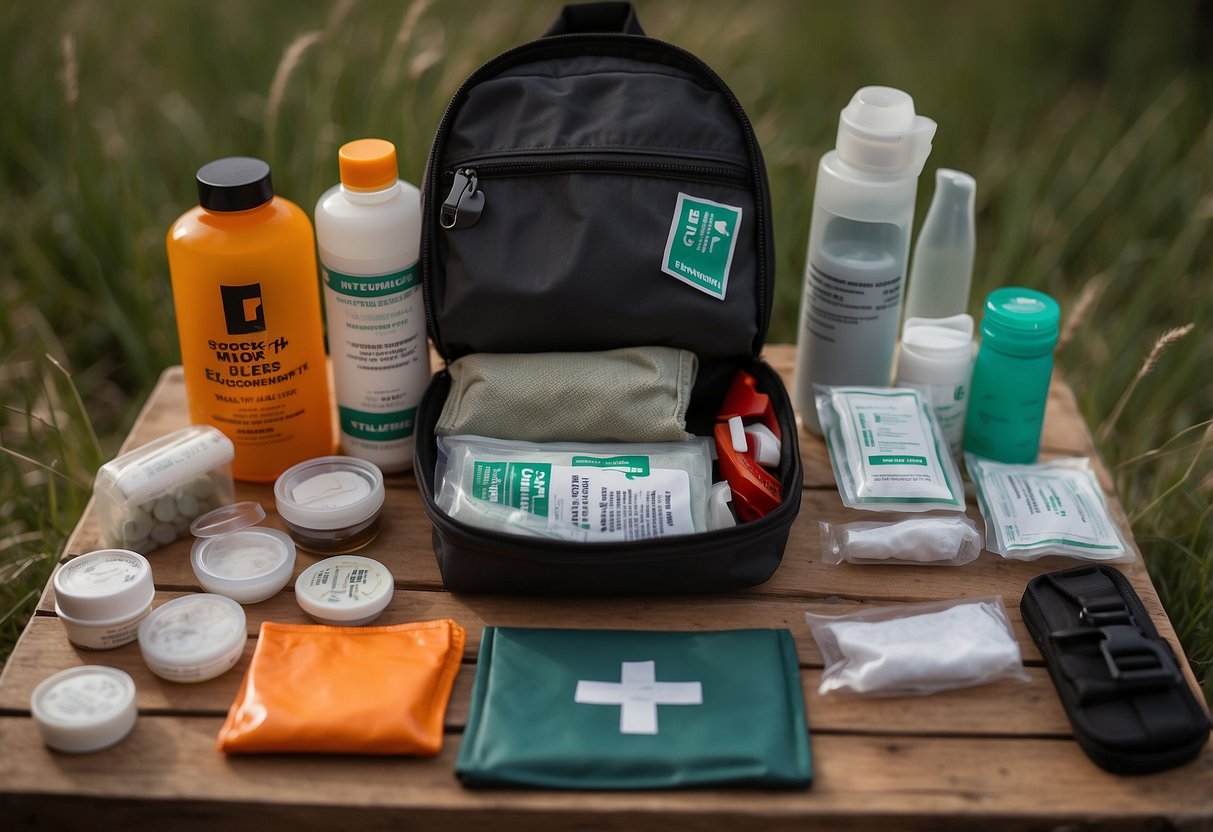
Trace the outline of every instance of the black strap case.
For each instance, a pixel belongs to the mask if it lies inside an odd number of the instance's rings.
[[[1209,738],[1209,717],[1188,686],[1168,642],[1159,635],[1138,595],[1121,572],[1106,565],[1090,565],[1038,576],[1029,583],[1020,604],[1024,621],[1045,659],[1050,674],[1081,747],[1098,766],[1117,774],[1144,774],[1175,767],[1195,758]]]

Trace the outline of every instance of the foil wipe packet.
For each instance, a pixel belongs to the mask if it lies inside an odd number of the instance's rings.
[[[473,436],[438,437],[439,459],[436,467],[437,505],[454,519],[494,531],[576,541],[627,541],[695,533],[708,530],[707,507],[712,471],[710,440],[702,438],[685,442],[651,443],[534,443]]]
[[[867,510],[915,512],[935,510],[963,511],[965,506],[963,484],[931,408],[919,391],[907,388],[813,386],[819,418],[840,495],[848,507]]]
[[[1023,668],[1021,652],[999,596],[866,609],[844,616],[805,615],[826,665],[818,692],[822,694],[843,690],[881,696],[920,695],[984,684],[1002,678],[1029,679]]]
[[[450,619],[376,627],[341,627],[263,622],[253,659],[218,737],[218,750],[228,753],[294,752],[434,756],[441,750],[445,712],[465,644],[465,630]]]
[[[1102,489],[1086,458],[1068,458],[1033,464],[1008,464],[990,461],[968,454],[966,458],[966,467],[976,486],[979,505],[986,524],[987,548],[1007,559],[1031,560],[1050,555],[1111,562],[1127,562],[1135,559],[1135,553],[1112,516]]]

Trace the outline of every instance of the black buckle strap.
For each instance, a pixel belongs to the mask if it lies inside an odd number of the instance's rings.
[[[1072,652],[1066,647],[1085,642],[1098,646],[1098,655],[1102,657],[1107,676],[1100,674],[1098,660],[1093,666],[1089,660],[1078,663],[1063,661],[1067,676],[1075,687],[1081,701],[1089,701],[1123,693],[1164,689],[1182,682],[1182,676],[1173,656],[1163,642],[1145,637],[1135,626],[1122,624],[1100,627],[1080,627],[1049,634],[1050,638],[1063,653]]]

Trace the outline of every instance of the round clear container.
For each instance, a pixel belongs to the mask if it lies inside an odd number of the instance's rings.
[[[81,666],[59,672],[42,681],[33,691],[30,704],[32,716],[46,745],[56,750],[73,753],[86,753],[100,750],[121,741],[133,728],[137,719],[136,690],[132,678],[122,670],[104,666]]]
[[[296,580],[295,597],[301,608],[318,623],[342,626],[361,626],[369,623],[379,616],[391,600],[394,589],[394,582],[388,569],[378,561],[355,555],[343,555],[322,560],[305,569]]]
[[[268,599],[280,591],[289,581],[293,572],[296,555],[295,544],[286,533],[256,525],[267,516],[260,504],[255,502],[242,502],[219,508],[196,519],[189,528],[196,538],[191,551],[191,565],[200,584],[208,592],[225,596],[243,604],[252,604]]]
[[[274,490],[277,510],[290,535],[299,547],[315,553],[330,554],[354,552],[365,546],[377,535],[385,493],[382,471],[371,462],[346,456],[325,456],[308,460],[291,467],[277,479]]]
[[[140,624],[138,636],[140,648],[146,665],[157,675],[169,681],[191,683],[206,681],[222,674],[236,664],[242,654],[247,642],[245,612],[235,600],[216,594],[192,594],[175,599],[157,608]]]
[[[139,625],[151,610],[154,588],[150,564],[141,554],[124,549],[103,549],[80,556],[63,565],[54,575],[55,610],[65,628],[69,640],[78,647],[97,650],[118,648],[137,639]]]

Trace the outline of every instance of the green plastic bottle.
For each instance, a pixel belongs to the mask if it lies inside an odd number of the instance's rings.
[[[986,299],[981,327],[982,341],[974,367],[963,444],[964,450],[984,458],[1009,463],[1032,463],[1036,461],[1053,365],[1053,351],[1059,335],[1060,310],[1056,300],[1041,292],[1021,287],[1005,287],[993,291]]]

